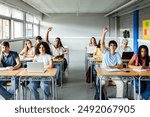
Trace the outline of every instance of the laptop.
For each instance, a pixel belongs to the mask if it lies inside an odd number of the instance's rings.
[[[32,73],[43,73],[47,70],[44,70],[44,63],[42,62],[27,62],[27,72]]]
[[[122,55],[122,59],[131,59],[134,53],[135,52],[123,52]]]

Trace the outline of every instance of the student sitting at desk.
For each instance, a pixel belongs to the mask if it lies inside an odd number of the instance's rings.
[[[10,47],[8,42],[4,41],[1,43],[1,62],[4,68],[5,67],[11,67],[8,69],[13,70],[15,70],[20,68],[21,65],[18,54],[16,53],[18,52],[12,51],[11,52]],[[7,91],[3,86],[3,84],[6,82],[4,81],[0,81],[0,95],[1,95],[7,100],[12,99],[14,96],[14,83],[12,80],[11,83],[11,88]],[[18,80],[15,79],[15,87],[16,89],[18,86]],[[4,78],[8,76],[0,76],[0,78]]]
[[[53,28],[51,27],[49,27],[47,32],[46,35],[45,41],[49,44],[51,51],[53,52],[54,46],[49,40],[49,32],[51,32]],[[60,38],[58,37],[56,37],[54,42],[55,44],[55,41],[59,41],[60,43],[61,48],[62,47],[64,52],[66,52],[66,51],[62,43]],[[53,54],[54,53],[52,53],[52,54]]]
[[[108,28],[104,28],[103,31],[101,43],[101,49],[103,53],[102,66],[102,68],[123,68],[122,61],[120,54],[117,52],[115,52],[117,47],[117,45],[116,41],[112,40],[109,43],[109,51],[105,46],[105,38],[107,31],[108,33]],[[116,80],[114,80],[114,81],[116,85],[116,97],[123,97],[123,86],[124,88],[123,81],[119,78],[121,77],[111,77]]]
[[[103,53],[102,54],[101,48],[100,39],[99,41],[96,49],[94,50],[93,55],[94,58],[98,58],[102,59]]]
[[[95,37],[92,37],[90,40],[89,44],[86,48],[86,52],[88,53],[88,57],[92,57],[91,53],[92,55],[94,51],[97,47],[97,43]]]
[[[51,68],[53,67],[52,54],[51,56],[49,45],[45,42],[40,42],[36,47],[35,52],[35,56],[33,60],[35,62],[42,62],[44,63],[44,67],[47,68]],[[50,96],[50,92],[49,88],[50,90],[49,86],[50,82],[46,81],[43,81],[45,80],[41,78],[40,85],[44,93],[44,99],[47,100],[48,100]],[[37,100],[41,99],[40,98],[38,90],[37,92],[38,84],[40,84],[36,81],[30,81],[29,85],[28,86],[31,91],[34,95],[34,98]]]
[[[138,54],[135,54],[129,62],[128,65],[129,68],[136,69],[150,69],[149,62],[150,62],[150,58],[148,50],[148,47],[145,45],[141,45],[138,50]],[[150,81],[141,81],[141,94],[142,98],[146,99],[147,100],[150,96]],[[137,91],[139,86],[138,83],[138,82],[136,79],[136,84],[135,84],[136,86]]]
[[[36,36],[35,41],[35,45],[34,45],[35,47],[38,43],[42,42],[42,37],[40,36]]]
[[[128,40],[127,39],[123,39],[120,47],[117,48],[117,51],[120,55],[122,58],[122,53],[125,52],[132,52],[132,48],[131,50],[130,46],[128,46]]]
[[[25,45],[23,49],[20,53],[21,56],[26,57],[34,57],[35,55],[35,49],[33,45],[32,47],[32,42],[30,40],[26,40],[25,43]]]

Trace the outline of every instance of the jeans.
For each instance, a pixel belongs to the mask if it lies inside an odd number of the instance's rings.
[[[39,86],[39,81],[32,81],[33,78],[36,78],[41,79],[40,84],[40,86],[44,93],[44,99],[47,100],[49,99],[50,95],[50,87],[51,81],[45,81],[45,78],[39,77],[32,77],[29,84],[28,83],[28,87],[33,94],[35,99],[35,100],[39,100],[40,98],[39,91],[38,93],[37,89]]]
[[[56,79],[61,79],[61,71],[62,73],[60,66],[61,68],[60,64],[56,63],[54,63],[54,68],[57,68],[56,76],[55,74]]]
[[[7,91],[3,86],[5,83],[5,81],[0,81],[0,95],[7,100],[9,100],[14,94],[15,90],[14,91],[14,86],[15,84],[15,89],[17,89],[18,88],[18,84],[19,82],[18,78],[12,77],[11,80],[11,86],[9,90]],[[4,79],[2,78],[6,79],[10,79],[10,76],[0,76],[0,79]],[[15,78],[15,79],[14,80],[14,78]]]
[[[146,85],[144,89],[145,90],[141,92],[142,99],[143,98],[146,100],[148,100],[150,96],[150,81],[141,81],[141,85],[140,89],[142,89],[143,85]],[[136,91],[138,91],[139,85],[139,83],[137,79],[135,81],[135,85]],[[144,78],[148,78],[150,77],[146,77]],[[144,83],[143,84],[143,82],[144,82]]]

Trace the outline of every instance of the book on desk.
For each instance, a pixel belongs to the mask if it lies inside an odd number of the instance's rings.
[[[117,68],[106,68],[105,70],[109,72],[120,72],[123,71]]]

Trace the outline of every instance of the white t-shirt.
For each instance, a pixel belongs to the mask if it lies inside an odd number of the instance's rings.
[[[118,46],[117,51],[120,55],[122,58],[122,53],[125,52],[131,52],[132,50],[128,45],[125,49],[124,51],[120,46],[119,48]]]
[[[33,47],[27,51],[27,55],[33,55],[35,52],[35,47]]]
[[[87,49],[87,53],[93,53],[94,51],[97,47],[98,46],[88,46],[86,47]]]
[[[44,64],[44,66],[49,64],[49,62],[52,58],[52,56],[48,54],[38,54],[40,55],[36,55],[33,60],[34,61],[39,62],[43,62]]]
[[[55,57],[63,54],[63,47],[58,47],[60,48],[54,48],[53,51],[53,56]]]

